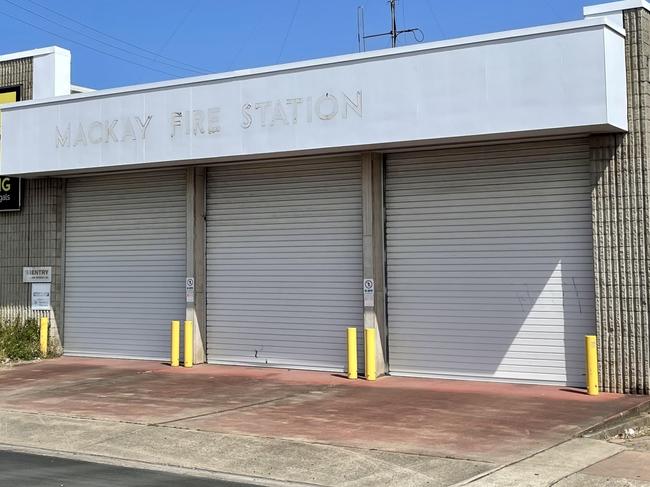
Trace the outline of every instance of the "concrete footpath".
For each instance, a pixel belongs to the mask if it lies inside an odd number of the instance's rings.
[[[589,481],[600,480],[598,466],[604,461],[630,463],[629,446],[599,440],[575,439],[578,434],[606,420],[647,405],[648,398],[607,394],[592,399],[577,390],[549,387],[415,379],[385,378],[373,384],[361,381],[352,382],[333,374],[264,369],[206,366],[185,370],[150,362],[64,358],[0,370],[0,448],[75,457],[80,459],[183,472],[229,480],[253,480],[261,485],[377,486],[524,485],[592,485],[574,483],[574,475],[586,475]],[[643,475],[628,480],[644,483]],[[603,467],[600,472],[613,471],[613,467]]]

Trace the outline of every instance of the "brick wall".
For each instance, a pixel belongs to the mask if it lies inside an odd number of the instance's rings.
[[[55,346],[60,347],[58,323],[62,323],[62,286],[61,265],[62,261],[63,209],[64,182],[56,178],[23,179],[23,209],[18,212],[0,212],[0,319],[31,316],[37,317],[48,313],[31,311],[31,286],[22,282],[22,269],[26,266],[52,266],[53,273],[52,292],[51,335]],[[0,62],[0,88],[20,86],[21,99],[31,99],[33,83],[32,68],[32,58],[24,58],[10,61]]]
[[[23,207],[20,212],[0,212],[0,318],[12,318],[17,316],[30,317],[40,316],[47,313],[31,311],[31,285],[22,282],[22,271],[24,266],[52,266],[53,277],[52,292],[51,335],[55,345],[60,346],[57,323],[62,323],[62,282],[61,267],[63,251],[62,246],[63,225],[62,200],[64,192],[64,183],[62,179],[40,179],[24,180],[24,192]]]
[[[9,87],[20,86],[21,99],[31,99],[33,88],[33,59],[32,61],[32,57],[0,62],[0,88],[5,87]]]

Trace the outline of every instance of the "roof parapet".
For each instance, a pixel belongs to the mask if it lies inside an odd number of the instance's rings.
[[[650,3],[646,0],[624,0],[587,6],[583,8],[584,19],[602,17],[623,28],[623,11],[642,8],[650,11]]]

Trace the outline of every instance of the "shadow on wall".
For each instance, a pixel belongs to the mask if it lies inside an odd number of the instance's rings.
[[[449,150],[401,157],[388,165],[387,182],[388,299],[391,372],[454,378],[468,378],[584,385],[584,335],[595,332],[590,184],[587,146],[566,141],[555,147],[543,144],[481,149],[471,155],[473,163],[466,162],[470,156]]]
[[[452,377],[457,376],[511,380],[530,380],[554,382],[577,386],[584,385],[584,335],[594,333],[594,306],[591,277],[580,262],[567,263],[550,257],[547,264],[535,264],[541,268],[532,275],[529,266],[522,277],[522,269],[514,269],[512,262],[494,262],[494,270],[483,276],[477,274],[463,282],[457,277],[450,276],[446,289],[436,289],[427,299],[426,317],[420,316],[415,308],[399,310],[400,318],[408,319],[415,333],[420,332],[421,348],[404,334],[391,333],[391,350],[396,350],[391,357],[392,367],[412,371]],[[406,343],[413,354],[412,358],[401,359],[400,348]],[[422,365],[416,368],[407,362],[414,359]],[[400,306],[409,307],[408,300],[402,300]],[[499,281],[498,289],[494,287],[495,279]],[[400,326],[393,321],[394,328]]]
[[[593,282],[593,259],[588,259],[588,269],[584,264],[575,269],[570,269],[562,275],[562,292],[565,329],[565,348],[564,352],[567,368],[566,372],[568,385],[584,387],[586,383],[585,356],[585,335],[596,335],[594,286]]]

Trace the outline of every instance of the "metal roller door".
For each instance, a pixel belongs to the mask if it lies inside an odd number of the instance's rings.
[[[388,158],[386,181],[387,268],[390,371],[396,374],[576,385],[584,383],[583,335],[595,332],[589,154],[585,139],[542,143],[512,144],[394,155]]]
[[[142,172],[72,179],[67,182],[66,209],[65,279],[65,353],[71,355],[136,358],[163,360],[169,358],[169,324],[172,319],[183,319],[185,315],[184,286],[186,262],[186,192],[185,171]]]
[[[278,366],[343,371],[346,363],[346,328],[352,326],[363,327],[362,281],[362,226],[360,160],[339,158],[318,161],[228,165],[211,168],[208,173],[207,222],[207,333],[209,362],[217,363]]]

